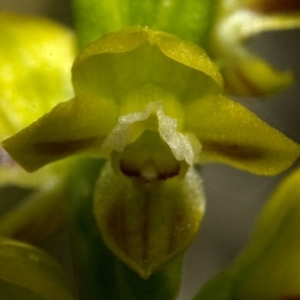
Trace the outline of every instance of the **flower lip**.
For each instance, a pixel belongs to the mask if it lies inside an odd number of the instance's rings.
[[[103,169],[97,184],[94,195],[94,213],[98,227],[106,244],[113,253],[126,264],[138,273],[142,278],[146,279],[154,272],[161,268],[181,253],[189,246],[198,230],[205,208],[205,198],[202,186],[202,182],[196,170],[190,166],[183,179],[176,177],[171,178],[162,182],[142,182],[138,179],[134,180],[122,174],[117,174],[109,162]]]

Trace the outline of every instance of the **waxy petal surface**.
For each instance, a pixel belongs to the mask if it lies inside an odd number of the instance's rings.
[[[241,105],[221,95],[217,97],[207,97],[194,102],[187,106],[186,112],[189,117],[186,121],[186,130],[193,132],[201,142],[202,146],[202,152],[200,157],[204,161],[217,161],[229,164],[235,167],[258,174],[265,175],[274,175],[282,171],[287,168],[296,160],[300,153],[300,149],[299,145],[290,140],[278,131],[265,123],[254,114]]]
[[[100,231],[108,247],[124,262],[144,278],[148,278],[152,273],[161,268],[181,253],[189,246],[198,230],[205,208],[205,199],[201,180],[196,171],[190,168],[184,178],[173,177],[166,180],[149,182],[142,182],[140,178],[136,180],[115,172],[108,164],[102,171],[94,195],[94,214]]]
[[[49,113],[45,115],[40,119],[14,136],[4,141],[3,146],[17,162],[28,171],[34,171],[46,164],[66,157],[75,154],[83,152],[90,152],[94,149],[99,147],[111,128],[111,123],[114,107],[109,103],[104,107],[95,102],[86,105],[76,98],[59,104]]]

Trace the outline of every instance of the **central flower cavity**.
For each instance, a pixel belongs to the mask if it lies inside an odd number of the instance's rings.
[[[113,129],[104,142],[101,149],[108,154],[111,153],[115,167],[119,168],[125,175],[130,176],[139,177],[147,181],[152,181],[158,179],[164,179],[183,174],[184,176],[189,166],[193,165],[199,155],[201,147],[198,141],[191,133],[185,133],[179,132],[177,127],[178,121],[171,117],[165,115],[162,101],[156,102],[149,102],[143,110],[119,117],[118,123]]]
[[[157,179],[165,179],[169,177],[177,176],[181,170],[184,170],[186,163],[177,161],[174,156],[170,148],[160,137],[156,131],[146,130],[139,138],[124,148],[119,157],[119,167],[124,174],[128,176],[141,177],[147,181],[151,181]],[[183,168],[180,167],[182,163]]]

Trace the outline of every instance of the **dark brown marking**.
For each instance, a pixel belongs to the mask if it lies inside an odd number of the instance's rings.
[[[289,13],[295,12],[300,10],[300,1],[298,0],[267,0],[263,1],[259,1],[249,6],[249,8],[253,10],[264,14],[275,13],[284,13],[291,12]]]
[[[129,177],[141,177],[140,170],[138,169],[134,166],[129,165],[126,161],[120,160],[119,167],[120,165],[120,170],[121,170],[123,174]],[[177,176],[179,174],[180,170],[180,164],[178,163],[174,169],[166,170],[162,171],[160,170],[161,168],[158,169],[158,175],[157,179],[162,180]]]
[[[70,153],[78,152],[92,146],[92,145],[97,144],[96,143],[98,139],[97,137],[92,137],[90,138],[78,140],[70,140],[55,142],[49,142],[39,143],[35,145],[35,150],[39,153],[41,153],[47,155],[66,155]]]
[[[111,236],[119,247],[126,253],[128,254],[128,250],[127,237],[128,233],[126,229],[126,207],[119,203],[115,203],[110,209],[107,215],[106,224],[106,228]]]
[[[264,151],[252,146],[242,146],[237,144],[233,144],[224,142],[211,141],[207,140],[201,140],[201,142],[203,146],[203,151],[208,152],[215,152],[222,155],[241,161],[259,160],[263,159],[265,155]]]
[[[146,264],[148,261],[148,257],[149,253],[148,249],[149,245],[148,246],[149,238],[149,226],[150,210],[149,212],[150,206],[150,201],[149,196],[147,193],[145,198],[142,209],[142,217],[143,219],[141,231],[141,239],[143,248],[142,255],[142,259]]]

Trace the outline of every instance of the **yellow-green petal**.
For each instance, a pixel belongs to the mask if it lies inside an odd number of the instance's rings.
[[[62,173],[65,167],[61,164],[57,164],[48,166],[37,172],[33,174],[30,174],[24,170],[21,166],[14,162],[7,152],[0,146],[0,187],[6,185],[16,185],[28,188],[31,188],[46,184],[56,179],[57,175]]]
[[[0,91],[0,140],[14,134],[34,121],[48,111],[55,105],[60,102],[68,99],[72,94],[72,88],[70,78],[70,68],[75,55],[75,46],[73,33],[68,29],[52,21],[36,17],[16,15],[9,13],[1,13],[0,16]]]
[[[90,45],[80,53],[75,62],[73,68],[73,84],[76,95],[86,101],[97,98],[113,98],[118,104],[124,102],[124,98],[130,93],[148,83],[156,85],[183,98],[187,89],[195,89],[204,79],[208,77],[209,88],[214,89],[213,85],[222,86],[222,78],[217,68],[207,55],[203,49],[187,41],[183,41],[172,35],[144,27],[129,27],[124,30],[104,36]],[[207,88],[202,88],[202,93],[206,92]],[[156,101],[164,99],[153,99]]]
[[[280,91],[290,86],[293,82],[293,77],[291,72],[283,71],[277,71],[265,62],[248,52],[244,46],[245,40],[264,31],[293,29],[300,27],[300,15],[296,4],[295,12],[292,10],[287,12],[278,10],[276,13],[264,14],[251,10],[252,6],[268,4],[257,1],[224,1],[220,2],[218,16],[211,33],[209,49],[211,55],[219,66],[225,82],[225,88],[229,93],[240,96],[261,96]],[[268,1],[276,7],[276,5],[293,7],[293,4],[284,4],[283,2],[275,4],[277,1]]]
[[[172,35],[140,27],[133,27],[120,32],[107,35],[90,45],[77,57],[73,69],[73,79],[74,89],[77,97],[71,101],[59,104],[53,110],[38,121],[11,138],[3,142],[3,146],[13,158],[27,170],[33,171],[50,162],[81,152],[92,152],[100,157],[103,153],[100,148],[102,143],[109,134],[118,123],[118,117],[143,111],[150,102],[155,103],[161,102],[165,114],[175,119],[180,130],[184,118],[182,106],[191,99],[209,92],[215,93],[221,89],[222,79],[216,67],[208,57],[203,49],[189,42],[182,41]]]
[[[36,122],[2,143],[3,146],[16,162],[28,171],[34,171],[46,164],[66,157],[75,154],[83,152],[91,152],[95,149],[99,149],[102,142],[111,129],[114,121],[115,109],[113,103],[107,102],[98,103],[97,101],[91,102],[87,105],[76,98],[59,104],[49,113],[45,115]],[[95,154],[100,155],[99,151]]]
[[[253,96],[258,97],[279,92],[287,88],[293,84],[294,80],[292,72],[288,71],[279,71],[275,69],[270,65],[257,57],[245,51],[242,55],[237,54],[231,57],[229,56],[219,61],[221,72],[224,78],[225,86],[227,93],[238,96]]]
[[[28,299],[41,300],[45,299],[54,300],[62,300],[60,299],[70,300],[74,299],[70,289],[70,287],[66,277],[58,263],[44,252],[32,246],[3,237],[0,237],[0,280],[1,298],[19,300]]]
[[[237,168],[263,175],[274,175],[288,168],[298,157],[300,153],[300,146],[289,139],[275,129],[266,124],[251,112],[241,105],[223,96],[208,96],[188,105],[185,113],[189,116],[186,120],[186,130],[193,132],[198,138],[202,145],[202,151],[200,158],[205,162],[210,162],[215,161],[229,164]]]

